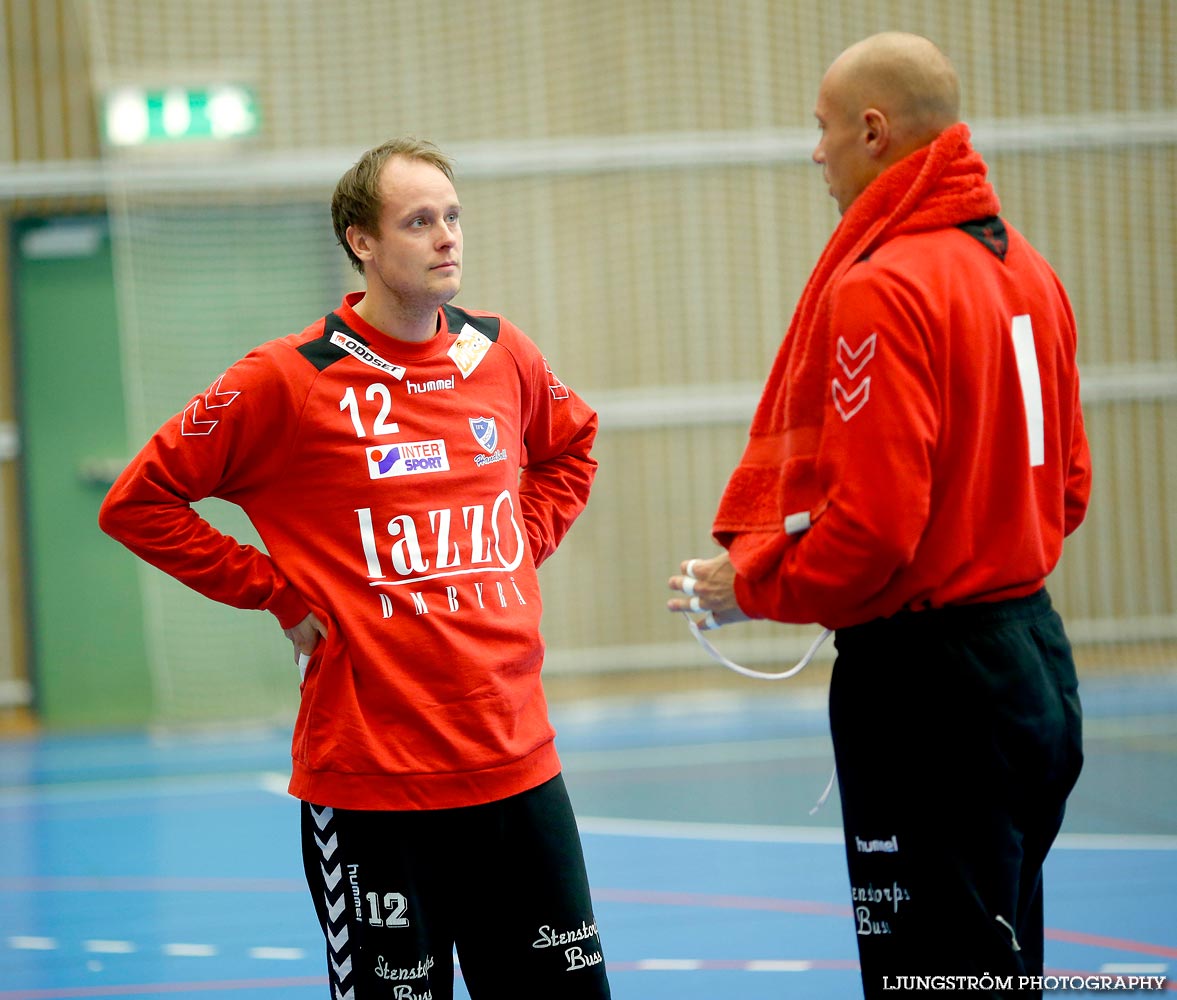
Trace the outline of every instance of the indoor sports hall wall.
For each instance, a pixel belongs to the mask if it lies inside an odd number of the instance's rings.
[[[434,5],[396,0],[79,0],[35,0],[34,8],[60,10],[62,38],[83,44],[85,81],[95,95],[118,83],[159,87],[221,77],[256,89],[261,132],[240,146],[119,151],[92,146],[48,155],[90,165],[76,192],[100,198],[108,210],[127,438],[137,443],[255,342],[303,327],[355,284],[331,235],[326,206],[334,181],[364,148],[403,131],[431,137],[456,157],[466,239],[463,305],[504,312],[541,343],[556,373],[601,410],[600,471],[590,508],[543,573],[550,672],[579,675],[607,692],[618,670],[697,668],[707,662],[664,606],[666,578],[684,557],[710,554],[709,523],[725,478],[739,456],[760,385],[806,277],[838,215],[809,156],[817,137],[811,110],[822,70],[848,43],[893,27],[929,35],[947,51],[962,75],[965,117],[991,167],[1005,215],[1041,247],[1071,291],[1080,327],[1087,418],[1097,475],[1092,511],[1051,584],[1088,666],[1173,668],[1177,631],[1177,261],[1173,236],[1177,215],[1177,2],[1168,0],[970,0],[961,4],[909,0],[505,0]],[[288,715],[296,695],[286,648],[269,617],[215,607],[144,566],[136,569],[154,717],[164,721]],[[767,666],[790,662],[815,632],[760,624],[719,637],[730,656]],[[58,63],[58,96],[74,93],[78,63]],[[249,531],[232,510],[213,504],[209,515],[235,531]],[[57,119],[47,97],[21,120]],[[76,663],[39,663],[39,669],[69,673]],[[26,553],[33,567],[52,553]]]

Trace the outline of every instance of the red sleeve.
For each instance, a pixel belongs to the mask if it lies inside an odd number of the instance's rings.
[[[284,629],[294,626],[310,612],[305,603],[265,554],[220,532],[192,509],[191,504],[212,495],[239,503],[281,463],[297,421],[290,388],[272,361],[257,351],[236,364],[157,431],[114,483],[99,512],[99,527],[138,556],[211,599],[239,608],[271,611]]]
[[[595,411],[553,374],[545,359],[535,350],[534,355],[521,361],[524,366],[524,437],[525,459],[519,482],[519,496],[533,558],[537,567],[552,554],[586,505],[598,463],[590,455],[599,423]]]
[[[831,356],[817,469],[828,503],[801,539],[782,545],[784,557],[770,574],[753,582],[737,576],[736,597],[745,614],[791,622],[836,621],[845,610],[858,607],[882,591],[895,574],[913,559],[928,519],[931,503],[933,459],[939,433],[938,391],[929,358],[928,337],[917,294],[898,280],[856,279],[853,271],[834,292],[831,315]]]
[[[1078,528],[1085,518],[1089,502],[1092,479],[1091,459],[1081,411],[1076,399],[1074,436],[1065,492],[1065,523],[1064,534],[1069,535]]]

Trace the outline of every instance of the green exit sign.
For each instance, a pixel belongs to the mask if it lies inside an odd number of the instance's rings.
[[[219,85],[203,88],[172,87],[156,89],[124,87],[109,91],[104,98],[103,121],[105,138],[110,145],[124,147],[194,140],[227,140],[255,134],[258,129],[258,112],[255,94],[251,89],[237,85]]]

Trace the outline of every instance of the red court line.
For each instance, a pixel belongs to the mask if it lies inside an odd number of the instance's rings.
[[[1126,951],[1172,959],[1177,959],[1177,947],[1151,944],[1079,932],[1047,928],[1045,934],[1047,939],[1083,945]]]
[[[592,893],[594,900],[611,902],[741,909],[846,917],[852,915],[852,908],[848,905],[812,901],[761,897],[714,895],[680,892],[593,888]],[[1177,959],[1177,948],[1173,947],[1067,930],[1046,928],[1044,936],[1050,940],[1166,958]]]
[[[757,964],[757,961],[742,959],[731,959],[715,960],[701,959],[692,961],[691,967],[682,971],[749,971],[750,966]],[[857,959],[800,959],[795,961],[806,964],[807,968],[799,971],[858,971],[860,967]],[[616,962],[608,961],[606,965],[609,973],[638,971],[647,972],[681,971],[658,968],[650,969],[641,961]],[[781,974],[796,974],[790,970]],[[777,959],[767,959],[762,961],[773,962]]]
[[[224,992],[245,989],[279,989],[297,987],[319,987],[327,984],[326,977],[314,977],[143,984],[134,984],[9,991],[0,991],[0,1000],[78,1000],[84,998],[157,994],[171,994],[210,991]],[[745,971],[754,963],[747,960],[721,959],[694,959],[691,968],[683,971]],[[857,971],[860,965],[856,960],[815,959],[807,961],[809,971]],[[609,973],[630,972],[675,971],[645,968],[640,961],[606,963]],[[1089,971],[1049,969],[1044,970],[1046,976],[1089,978],[1103,974]],[[1177,981],[1166,981],[1163,989],[1177,993]]]
[[[1138,973],[1134,974],[1124,973],[1108,973],[1047,968],[1044,974],[1048,976],[1067,977],[1079,977],[1086,978],[1090,977],[1109,976],[1126,978],[1130,975],[1141,975]],[[1166,978],[1163,990],[1177,992],[1177,980]]]
[[[185,892],[303,893],[306,889],[305,883],[294,879],[276,879],[209,877],[152,877],[118,876],[111,877],[52,876],[48,877],[0,877],[0,892],[55,892],[59,891],[128,892],[134,891]],[[779,898],[611,888],[593,888],[593,898],[608,902],[755,910],[844,917],[852,915],[850,905]],[[1050,940],[1123,951],[1177,960],[1177,948],[1068,930],[1046,928],[1045,935]]]

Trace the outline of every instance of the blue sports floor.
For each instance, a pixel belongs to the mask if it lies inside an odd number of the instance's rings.
[[[212,735],[41,736],[0,742],[0,1000],[174,996],[236,1000],[307,1000],[326,996],[323,945],[300,871],[297,805],[284,794],[289,734],[266,731]],[[797,998],[839,1000],[861,996],[835,793],[815,816],[809,815],[833,768],[822,689],[750,682],[736,692],[556,704],[553,710],[569,787],[579,816],[614,995],[619,1000]],[[1084,683],[1088,761],[1047,871],[1047,966],[1056,973],[1145,975],[1177,977],[1177,675]]]

